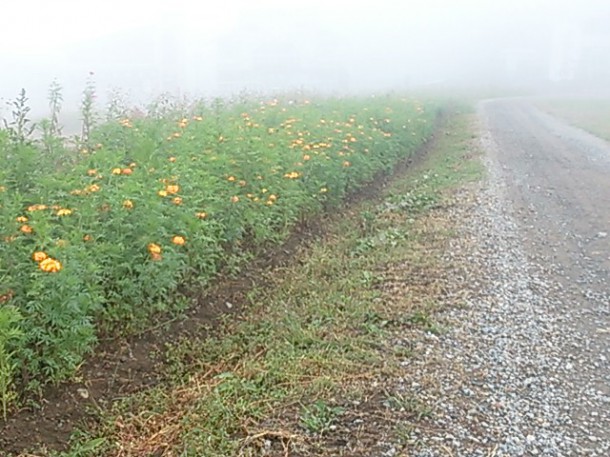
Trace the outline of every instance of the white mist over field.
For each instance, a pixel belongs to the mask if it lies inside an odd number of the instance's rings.
[[[243,90],[269,92],[300,89],[328,93],[461,88],[484,91],[561,88],[568,91],[583,87],[596,91],[607,85],[610,75],[610,6],[606,0],[488,0],[406,0],[402,1],[238,0],[209,1],[123,0],[32,0],[25,2],[3,2],[0,32],[0,94],[2,109],[24,86],[36,114],[45,114],[48,85],[56,78],[64,87],[65,109],[76,111],[87,76],[93,71],[101,105],[112,88],[120,88],[133,103],[142,103],[163,92],[179,95],[215,97],[233,94]]]

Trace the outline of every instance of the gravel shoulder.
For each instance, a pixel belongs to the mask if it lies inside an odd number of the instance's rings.
[[[456,193],[450,215],[457,233],[444,253],[448,279],[442,302],[446,307],[436,318],[446,331],[440,335],[421,333],[414,357],[405,361],[405,386],[434,412],[430,417],[416,426],[411,436],[408,456],[610,456],[610,302],[607,288],[610,256],[610,239],[607,234],[610,223],[610,145],[539,111],[521,100],[494,100],[479,105],[481,148],[485,151],[486,181]]]

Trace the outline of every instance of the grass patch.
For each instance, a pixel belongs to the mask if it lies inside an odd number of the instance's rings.
[[[610,99],[568,99],[564,100],[548,100],[537,104],[540,108],[558,117],[562,118],[572,125],[579,127],[603,139],[610,141],[610,124],[608,121],[610,118]]]
[[[354,425],[361,415],[401,411],[418,420],[434,413],[415,398],[374,387],[382,381],[400,373],[400,362],[411,350],[394,342],[394,337],[415,326],[425,331],[436,331],[431,302],[405,299],[406,295],[388,293],[395,264],[429,268],[438,260],[425,249],[428,237],[420,222],[431,213],[442,210],[455,186],[480,178],[483,170],[472,151],[472,114],[459,112],[450,117],[426,159],[388,185],[381,199],[356,205],[331,223],[324,237],[298,254],[298,262],[264,273],[266,287],[249,292],[248,306],[242,314],[228,316],[213,335],[185,340],[166,347],[166,381],[158,386],[120,400],[98,418],[97,424],[75,438],[71,451],[60,454],[64,457],[89,456],[177,456],[282,455],[292,449],[303,455],[334,455],[332,450],[344,445],[335,430],[355,431]],[[417,289],[419,276],[395,278]],[[440,228],[432,236],[449,236]],[[396,433],[409,434],[405,424]],[[426,278],[428,270],[422,270],[421,280]]]

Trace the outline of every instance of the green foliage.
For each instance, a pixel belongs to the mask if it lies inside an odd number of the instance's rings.
[[[22,335],[17,325],[21,319],[21,316],[15,307],[0,304],[0,402],[2,405],[2,415],[6,422],[8,405],[11,403],[15,396],[12,386],[14,375],[18,366],[14,356],[12,348]]]
[[[90,139],[91,133],[96,121],[94,108],[96,95],[95,83],[93,77],[93,73],[90,73],[87,79],[81,103],[80,109],[82,124],[81,139],[80,137],[81,146],[87,149],[91,149]]]
[[[96,126],[94,109],[95,87],[90,77],[82,101],[83,132],[78,151],[69,149],[59,135],[62,129],[55,124],[61,104],[61,87],[55,84],[50,91],[51,118],[43,125],[47,136],[42,148],[24,141],[15,145],[13,131],[0,131],[0,161],[7,165],[0,170],[0,277],[4,277],[2,287],[14,291],[10,303],[24,316],[19,325],[24,335],[13,355],[22,367],[20,384],[31,388],[71,376],[94,345],[97,333],[118,328],[135,330],[147,326],[152,315],[184,306],[177,294],[180,285],[206,284],[222,269],[238,275],[243,263],[267,246],[281,242],[298,222],[340,205],[346,195],[413,152],[434,129],[435,110],[415,101],[393,97],[369,99],[289,100],[238,100],[188,103],[165,96],[152,103],[146,113],[132,113],[117,99],[111,105],[107,122]],[[389,232],[374,243],[393,243],[403,235]],[[32,259],[35,252],[48,257],[47,263]]]
[[[322,434],[331,428],[336,418],[341,415],[344,411],[342,408],[329,406],[324,400],[318,400],[311,405],[304,406],[301,415],[301,425],[307,430],[312,433]]]
[[[49,95],[48,97],[50,113],[49,126],[49,134],[53,136],[62,136],[62,126],[60,125],[59,118],[63,101],[63,97],[62,92],[63,88],[57,80],[54,80],[51,84],[49,90]]]
[[[59,118],[63,101],[62,87],[55,79],[49,89],[49,97],[48,97],[50,113],[50,117],[40,121],[39,126],[41,133],[41,137],[40,141],[45,152],[54,157],[61,153],[63,149],[62,126],[60,125]]]
[[[29,113],[31,109],[28,105],[28,98],[25,89],[21,89],[19,96],[13,101],[6,102],[11,108],[11,120],[3,119],[4,126],[12,143],[18,146],[24,145],[30,141],[31,135],[35,128],[35,126],[28,117]]]

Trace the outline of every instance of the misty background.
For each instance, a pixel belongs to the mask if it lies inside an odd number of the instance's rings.
[[[269,93],[298,89],[333,94],[378,92],[390,90],[460,90],[536,92],[610,93],[610,5],[607,1],[443,0],[367,1],[269,0],[253,1],[231,0],[218,1],[112,0],[31,0],[27,2],[3,2],[0,35],[0,116],[7,115],[6,100],[14,99],[22,87],[26,89],[36,117],[46,115],[48,85],[56,78],[64,88],[64,113],[76,113],[87,76],[93,71],[100,108],[107,102],[110,91],[119,89],[132,104],[143,104],[162,93],[193,97],[227,96],[244,90]]]

